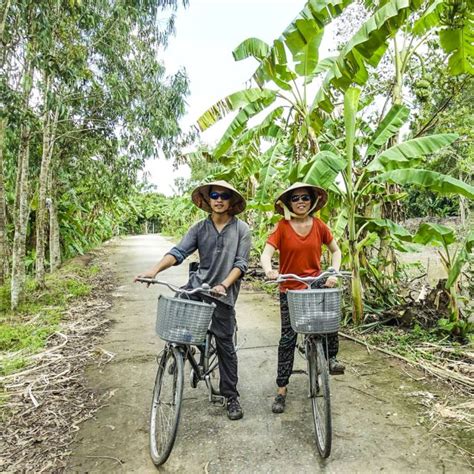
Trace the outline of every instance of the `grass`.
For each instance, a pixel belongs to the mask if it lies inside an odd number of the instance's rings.
[[[46,288],[39,288],[33,279],[28,279],[26,285],[25,298],[15,312],[11,311],[9,298],[10,292],[8,283],[0,288],[0,375],[6,375],[22,369],[28,364],[28,356],[44,349],[48,339],[58,328],[67,308],[74,300],[88,295],[91,291],[90,279],[100,271],[99,266],[92,266],[84,267],[73,262],[62,267],[58,272],[46,275]]]
[[[406,330],[399,328],[385,326],[380,330],[370,334],[366,338],[367,342],[377,345],[382,345],[396,349],[402,353],[409,352],[411,347],[422,342],[435,342],[439,341],[439,336],[435,330],[427,330],[416,324],[413,329]]]

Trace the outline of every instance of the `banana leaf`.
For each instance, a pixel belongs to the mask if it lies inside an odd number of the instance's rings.
[[[419,227],[413,239],[413,242],[425,245],[440,246],[446,247],[456,241],[456,236],[453,228],[439,224],[429,223],[422,223]]]
[[[268,56],[271,50],[269,45],[263,41],[257,38],[247,38],[235,48],[232,54],[235,60],[238,61],[245,59],[249,57],[253,57],[258,60],[262,60]]]
[[[342,157],[330,151],[321,151],[314,156],[309,162],[311,167],[307,170],[303,180],[305,182],[325,188],[329,187],[334,181],[337,176],[346,166],[346,160]]]
[[[455,134],[438,134],[405,141],[386,150],[380,154],[367,166],[367,170],[371,172],[383,170],[387,171],[402,168],[413,167],[413,159],[419,158],[426,155],[431,154],[452,143],[459,137]]]
[[[416,20],[412,29],[412,33],[417,36],[422,36],[428,31],[434,28],[440,24],[440,15],[446,6],[446,0],[434,0],[420,18]]]
[[[259,175],[259,185],[257,189],[255,199],[260,202],[265,200],[269,198],[268,191],[272,183],[274,176],[278,173],[274,165],[278,158],[282,156],[283,152],[282,150],[283,146],[281,143],[277,143],[265,152],[263,156],[262,155],[263,161],[261,171]]]
[[[449,54],[448,65],[449,71],[451,75],[468,74],[474,75],[474,13],[468,11],[464,20],[464,24],[453,28],[448,28],[441,31],[439,35],[441,45],[445,52]]]
[[[267,97],[263,97],[261,100],[257,100],[249,104],[241,109],[232,121],[216,146],[214,153],[215,157],[218,158],[222,156],[231,146],[235,139],[245,128],[250,118],[251,118],[259,113],[271,104],[275,99],[275,95],[268,95]]]
[[[409,109],[403,105],[395,104],[392,107],[383,119],[372,136],[371,141],[366,154],[367,156],[375,154],[379,148],[387,142],[393,135],[399,131],[403,124],[405,124],[409,116]]]
[[[363,226],[365,230],[381,235],[387,232],[392,236],[406,242],[411,242],[413,237],[411,233],[407,229],[400,225],[389,219],[375,218],[367,218],[359,216],[355,219],[359,228]]]
[[[412,169],[408,168],[391,171],[384,173],[374,179],[381,182],[389,182],[404,185],[411,185],[420,186],[430,190],[444,194],[458,194],[466,197],[470,199],[474,199],[474,186],[468,184],[450,176],[435,172],[421,169]]]
[[[275,92],[267,89],[253,88],[251,89],[246,89],[233,93],[219,101],[202,114],[197,121],[199,128],[203,131],[215,124],[219,120],[226,116],[229,112],[234,111],[253,103],[260,102],[271,103],[276,97]]]
[[[283,32],[279,39],[275,41],[268,55],[264,58],[252,77],[261,87],[265,82],[272,81],[288,91],[291,87],[282,75],[282,69],[288,76],[287,59],[284,51],[285,45],[292,54],[296,72],[301,76],[308,77],[313,73],[318,63],[319,47],[325,26],[340,14],[354,0],[309,0],[297,16]],[[251,48],[259,54],[264,50],[255,44]],[[241,47],[238,52],[238,57],[243,57],[249,51],[242,51]],[[283,66],[278,72],[277,65]],[[246,45],[247,50],[250,50],[250,46]]]
[[[404,23],[409,13],[419,8],[421,0],[391,0],[378,9],[362,26],[346,45],[331,68],[327,73],[318,91],[311,107],[311,116],[316,128],[321,127],[323,122],[320,110],[330,114],[334,108],[333,94],[331,89],[335,88],[344,91],[354,83],[364,85],[368,78],[368,66],[376,67],[388,47],[388,41]]]

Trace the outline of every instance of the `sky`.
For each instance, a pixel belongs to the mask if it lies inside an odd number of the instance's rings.
[[[190,82],[191,92],[187,99],[188,105],[187,113],[180,123],[184,130],[196,123],[197,118],[216,102],[231,93],[246,87],[246,83],[256,68],[257,62],[251,58],[237,62],[233,59],[232,52],[245,38],[256,37],[270,43],[278,37],[304,6],[305,0],[191,0],[188,9],[180,8],[177,13],[175,37],[170,39],[168,48],[164,52],[162,59],[168,73],[172,74],[182,67],[186,69]],[[175,171],[171,162],[161,158],[147,162],[148,181],[156,186],[158,192],[172,196],[175,177],[189,177],[189,170],[184,166]],[[216,143],[228,123],[224,121],[213,126],[201,135],[201,141],[211,144]]]

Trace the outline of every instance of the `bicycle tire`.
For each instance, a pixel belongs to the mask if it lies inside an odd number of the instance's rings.
[[[306,344],[307,352],[309,383],[309,390],[311,401],[314,424],[316,442],[319,453],[322,458],[326,458],[330,455],[332,442],[332,426],[330,402],[329,373],[327,360],[324,354],[323,345],[321,340],[315,340],[308,338]]]
[[[213,395],[220,395],[220,374],[218,365],[219,365],[217,354],[217,348],[214,334],[208,332],[206,339],[206,352],[204,360],[204,372],[209,375],[208,382],[210,385],[211,391]]]
[[[167,461],[172,449],[176,438],[180,417],[184,378],[184,365],[182,353],[176,347],[167,347],[160,358],[154,387],[150,418],[150,452],[153,463],[158,467]]]

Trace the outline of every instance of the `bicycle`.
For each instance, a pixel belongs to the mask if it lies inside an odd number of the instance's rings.
[[[307,285],[306,290],[287,290],[291,326],[296,333],[304,335],[304,355],[307,361],[307,371],[309,382],[308,396],[311,400],[316,442],[317,447],[321,457],[326,458],[330,455],[332,443],[332,426],[330,402],[329,367],[326,355],[328,351],[327,335],[338,331],[340,322],[341,304],[341,296],[342,290],[338,288],[311,288],[311,285],[325,278],[332,276],[343,278],[349,276],[351,272],[338,272],[331,268],[316,277],[302,277],[292,274],[283,274],[271,283],[279,283],[289,280],[296,280]]]
[[[158,467],[166,462],[173,448],[179,424],[184,383],[184,365],[187,360],[191,365],[190,379],[191,387],[196,388],[200,381],[205,381],[208,391],[209,402],[225,404],[225,398],[220,395],[217,351],[215,337],[209,330],[212,315],[217,305],[226,305],[210,295],[210,286],[205,284],[201,287],[190,290],[179,288],[164,281],[148,278],[136,278],[140,282],[150,284],[158,284],[166,286],[176,293],[180,297],[159,296],[157,313],[156,332],[166,343],[164,348],[157,357],[158,367],[154,386],[150,416],[150,453],[153,463]],[[200,350],[199,360],[195,359],[196,347]],[[203,301],[189,299],[198,296]]]

